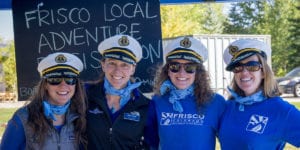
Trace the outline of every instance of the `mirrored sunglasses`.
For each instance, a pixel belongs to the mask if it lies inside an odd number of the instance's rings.
[[[175,73],[179,72],[182,67],[184,68],[185,72],[191,74],[196,72],[197,68],[197,64],[195,63],[184,63],[172,62],[170,63],[169,64],[169,70],[174,73]]]
[[[77,81],[77,78],[73,77],[52,77],[50,78],[46,78],[47,83],[49,83],[51,85],[57,85],[62,84],[60,83],[64,80],[66,84],[71,85],[75,85]]]
[[[262,67],[261,63],[257,61],[250,61],[244,64],[242,63],[238,63],[233,69],[232,72],[237,73],[241,72],[245,69],[249,71],[250,72],[254,72],[260,70]]]

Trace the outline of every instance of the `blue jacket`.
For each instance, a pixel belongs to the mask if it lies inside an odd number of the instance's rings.
[[[132,92],[132,97],[124,107],[117,112],[113,114],[111,112],[108,108],[103,87],[103,84],[97,84],[95,85],[89,85],[87,89],[88,102],[87,121],[88,148],[92,150],[130,150],[141,149],[145,148],[144,142],[144,130],[146,125],[149,99],[144,96],[135,88]]]
[[[39,144],[35,140],[37,136],[28,125],[28,112],[27,107],[22,107],[16,111],[12,118],[8,123],[7,127],[4,133],[1,144],[0,150],[12,150],[33,149],[37,149],[50,150],[57,149],[70,150],[79,149],[79,145],[76,144],[74,133],[74,127],[73,123],[78,117],[78,115],[68,112],[67,111],[66,118],[66,122],[61,129],[60,134],[51,124],[52,128],[48,132],[45,142],[42,148],[39,147]]]

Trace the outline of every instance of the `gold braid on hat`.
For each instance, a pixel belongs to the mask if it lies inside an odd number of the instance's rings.
[[[120,52],[124,53],[128,55],[136,62],[137,62],[137,59],[135,55],[133,55],[135,54],[131,52],[128,50],[124,49],[112,48],[114,49],[109,49],[104,51],[103,54],[104,56],[106,53],[113,52]],[[128,46],[130,43],[128,38],[126,37],[128,36],[123,36],[118,40],[118,44],[121,46]]]
[[[183,37],[185,38],[180,41],[180,46],[186,48],[188,49],[178,49],[177,49],[173,51],[168,54],[167,54],[166,58],[167,57],[174,54],[181,53],[188,53],[193,55],[200,60],[203,61],[203,58],[199,54],[192,50],[190,50],[187,48],[190,48],[192,44],[192,43],[189,39],[188,37]]]
[[[243,53],[246,52],[260,52],[260,50],[255,48],[247,48],[239,50],[240,49],[236,46],[229,46],[229,52],[232,56],[232,59],[230,60],[234,60]]]
[[[79,71],[71,66],[63,64],[67,62],[67,56],[66,58],[63,54],[59,54],[59,55],[55,57],[55,61],[57,64],[57,65],[50,67],[42,71],[42,76],[51,71],[58,69],[67,69],[72,71],[78,75],[79,73]]]

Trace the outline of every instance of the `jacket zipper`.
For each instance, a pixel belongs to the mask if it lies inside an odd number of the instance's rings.
[[[114,129],[110,128],[109,129],[109,136],[110,140],[109,138],[110,144],[112,146],[110,146],[112,150],[113,145],[112,138],[112,130]]]

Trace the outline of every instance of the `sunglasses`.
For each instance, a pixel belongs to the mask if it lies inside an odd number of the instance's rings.
[[[77,81],[77,78],[73,77],[52,77],[50,78],[46,78],[47,83],[49,83],[51,85],[57,85],[62,84],[60,83],[64,80],[66,84],[71,85],[75,85]]]
[[[241,72],[245,69],[251,72],[254,72],[260,70],[262,67],[261,63],[257,61],[250,61],[244,64],[242,63],[239,63],[234,67],[232,71],[235,73],[237,73]]]
[[[174,73],[175,73],[179,72],[182,67],[184,68],[185,72],[191,74],[196,72],[197,68],[197,64],[195,63],[185,63],[171,62],[169,65],[169,70]]]

